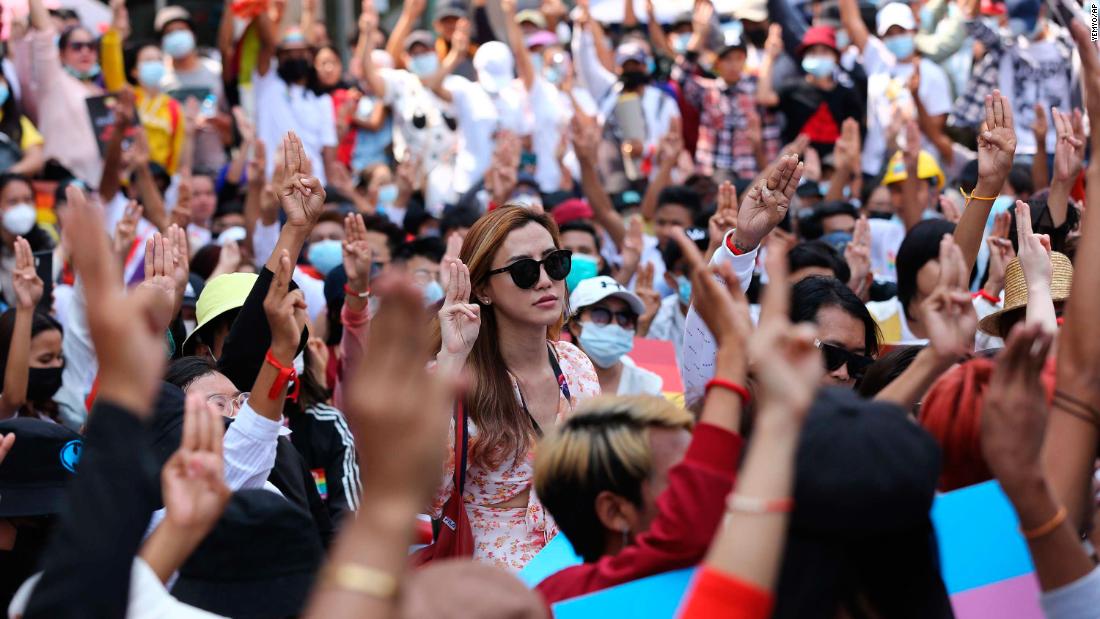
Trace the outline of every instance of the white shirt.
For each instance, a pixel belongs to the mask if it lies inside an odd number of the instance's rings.
[[[703,321],[692,306],[689,310],[685,322],[682,359],[680,365],[685,390],[684,397],[688,406],[700,400],[705,394],[705,384],[714,376],[714,368],[717,351],[717,344]],[[730,230],[710,260],[711,265],[729,264],[740,282],[742,292],[747,291],[751,281],[759,248],[740,255],[733,255],[728,246],[729,236],[734,232]]]
[[[647,336],[652,339],[657,339],[671,341],[674,347],[677,364],[681,363],[685,321],[686,316],[682,310],[678,293],[662,299],[660,308],[654,318]]]
[[[1094,619],[1097,615],[1097,610],[1100,606],[1100,566],[1092,570],[1089,574],[1061,587],[1040,593],[1040,603],[1043,611],[1043,615],[1049,619]]]
[[[663,380],[659,375],[636,365],[634,361],[625,354],[621,359],[623,366],[616,395],[624,396],[629,395],[653,395],[658,396],[662,395]]]
[[[325,311],[327,304],[324,293],[324,281],[316,278],[303,272],[296,266],[292,275],[292,279],[299,287],[302,291],[306,301],[308,313],[311,321],[316,319],[318,315]]]
[[[1034,107],[1036,103],[1042,103],[1047,116],[1048,127],[1053,128],[1054,124],[1050,112],[1052,106],[1067,112],[1073,105],[1073,90],[1069,79],[1071,63],[1061,52],[1052,35],[1038,41],[1032,41],[1022,36],[1015,39],[1016,53],[1003,53],[999,67],[999,85],[1001,90],[1011,102],[1015,119],[1017,139],[1017,154],[1036,154],[1037,147],[1031,127],[1035,119]],[[1054,153],[1057,140],[1056,132],[1048,129],[1046,153]],[[1050,24],[1051,31],[1056,33],[1056,26]]]
[[[900,61],[888,50],[880,39],[872,36],[868,39],[863,51],[863,62],[868,78],[867,134],[862,153],[862,169],[865,174],[877,175],[882,169],[887,148],[885,137],[887,128],[899,113],[907,113],[916,119],[916,111],[908,86],[908,81],[914,69],[911,60]],[[921,58],[920,63],[920,83],[918,94],[927,114],[933,117],[951,112],[950,84],[942,68],[930,60]],[[922,134],[923,148],[934,155],[938,152]]]
[[[520,136],[530,135],[535,122],[528,105],[527,94],[519,80],[514,80],[498,93],[490,95],[480,84],[458,76],[450,76],[443,86],[452,93],[454,108],[457,116],[459,137],[453,186],[457,194],[462,195],[480,181],[490,165],[495,148],[494,134],[499,130],[507,130]]]
[[[895,219],[888,219],[870,218],[868,222],[870,227],[871,239],[869,254],[872,272],[876,281],[897,282],[896,257],[901,244],[905,238],[906,232],[904,224]]]
[[[263,75],[254,70],[252,82],[256,103],[256,135],[265,142],[271,155],[267,157],[265,174],[270,178],[274,169],[276,149],[280,148],[286,132],[294,131],[301,139],[305,152],[312,164],[312,174],[320,180],[323,185],[327,184],[322,153],[323,147],[336,147],[337,141],[333,105],[330,95],[318,95],[300,85],[289,85],[276,74],[276,63],[273,59],[267,73]]]

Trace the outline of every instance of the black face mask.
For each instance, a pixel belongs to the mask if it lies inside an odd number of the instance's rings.
[[[643,71],[624,71],[621,75],[621,80],[625,89],[634,89],[646,84],[648,82],[649,78],[648,74]]]
[[[893,218],[894,214],[889,212],[875,211],[866,211],[868,218],[877,219],[889,220]]]
[[[54,368],[29,368],[29,375],[27,397],[28,401],[35,402],[40,402],[52,399],[61,386],[63,367],[58,367]]]
[[[278,63],[278,67],[277,71],[280,78],[287,83],[296,83],[307,77],[311,68],[310,62],[303,58],[294,57]]]
[[[767,29],[752,29],[750,30],[744,30],[743,34],[746,40],[750,42],[755,47],[762,49],[767,39],[768,33]]]

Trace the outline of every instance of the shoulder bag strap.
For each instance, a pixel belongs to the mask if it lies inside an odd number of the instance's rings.
[[[458,400],[455,407],[455,437],[456,455],[460,456],[456,458],[455,483],[456,491],[460,501],[463,500],[464,488],[468,458],[469,439],[468,422],[462,402]]]

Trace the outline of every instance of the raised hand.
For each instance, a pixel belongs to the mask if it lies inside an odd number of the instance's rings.
[[[1036,142],[1040,147],[1045,149],[1046,139],[1048,131],[1048,123],[1044,107],[1042,103],[1036,103],[1034,106],[1034,120],[1031,126],[1031,129],[1035,138]]]
[[[715,212],[708,221],[708,230],[710,251],[712,252],[722,244],[728,231],[737,227],[738,215],[736,200],[736,190],[729,181],[725,181],[718,187],[717,198],[717,203]]]
[[[219,253],[217,265],[211,274],[210,279],[219,275],[233,273],[237,272],[242,262],[242,256],[240,246],[236,241],[229,241],[222,245]]]
[[[870,248],[871,244],[871,234],[869,222],[866,215],[861,215],[856,224],[852,240],[845,246],[844,257],[850,270],[849,288],[865,302],[869,296],[871,277]]]
[[[679,117],[675,117],[670,120],[668,132],[661,138],[658,156],[661,165],[668,167],[675,166],[678,161],[680,156],[684,149],[683,136]]]
[[[441,270],[448,272],[444,303],[437,314],[441,325],[442,345],[440,356],[455,360],[454,369],[460,368],[471,350],[478,335],[481,323],[480,306],[470,302],[472,287],[468,268],[458,258],[452,258],[441,264]]]
[[[993,94],[985,96],[985,128],[978,136],[978,166],[979,180],[989,179],[989,186],[1000,188],[1012,165],[1017,142],[1011,105],[1007,98],[1003,96],[999,90],[994,90]]]
[[[261,187],[265,184],[266,178],[266,149],[265,144],[262,139],[257,139],[252,142],[252,155],[248,161],[247,174],[247,180],[249,185],[255,187]]]
[[[958,206],[953,200],[946,196],[941,194],[938,199],[941,211],[946,221],[957,224],[961,218],[962,213]]]
[[[779,239],[772,239],[767,246],[766,268],[769,280],[764,292],[761,314],[757,328],[749,338],[748,349],[758,386],[759,410],[785,412],[799,422],[803,420],[825,371],[821,353],[815,345],[816,329],[808,323],[793,325],[789,319],[790,291],[787,261],[788,244]]]
[[[598,149],[600,140],[600,128],[597,120],[585,116],[577,110],[571,122],[571,129],[574,152],[580,162],[591,165],[597,160]]]
[[[1048,235],[1034,233],[1032,228],[1030,207],[1025,203],[1017,199],[1016,204],[1017,238],[1018,242],[1018,259],[1026,281],[1028,292],[1028,322],[1042,322],[1051,331],[1056,330],[1056,316],[1050,296],[1052,277],[1051,247]]]
[[[441,265],[445,266],[448,262],[448,259],[458,259],[461,253],[463,241],[462,237],[456,232],[452,231],[446,240],[446,250]],[[449,284],[450,272],[449,268],[441,268],[440,272],[441,286],[446,290]]]
[[[973,351],[975,335],[978,321],[967,286],[969,272],[962,254],[952,235],[948,234],[941,239],[938,262],[940,267],[938,283],[932,294],[920,304],[921,322],[925,327],[932,350],[943,360],[956,360]]]
[[[630,218],[620,254],[622,261],[620,282],[625,285],[638,267],[644,247],[644,236],[643,225],[640,217]]]
[[[287,251],[283,250],[279,258],[278,267],[275,272],[273,281],[263,304],[272,335],[271,351],[284,366],[290,364],[296,355],[302,332],[308,321],[307,308],[303,292],[299,289],[291,291],[289,287],[293,271],[293,266]]]
[[[642,338],[647,335],[653,320],[660,309],[662,298],[654,287],[654,264],[647,262],[639,268],[633,292],[642,300],[646,310],[638,319],[637,335]]]
[[[460,57],[464,57],[468,55],[471,41],[471,24],[469,20],[465,18],[460,18],[457,23],[451,41],[451,50]]]
[[[16,295],[16,308],[24,310],[34,310],[44,294],[44,284],[37,274],[35,267],[34,258],[30,245],[23,237],[17,237],[14,244],[15,266],[12,273],[13,288]]]
[[[739,280],[727,263],[716,266],[708,265],[704,257],[697,247],[680,228],[675,228],[672,238],[678,245],[691,272],[692,286],[692,305],[717,342],[721,354],[722,349],[739,351],[738,356],[743,362],[745,344],[752,330],[752,324],[747,300],[742,292]]]
[[[990,251],[990,258],[987,278],[983,290],[994,297],[999,297],[1004,287],[1005,270],[1009,262],[1017,256],[1011,242],[1008,238],[1008,234],[1011,223],[1011,215],[1006,211],[996,216],[992,230],[987,240]]]
[[[765,42],[764,47],[765,54],[774,60],[778,58],[784,51],[782,36],[782,26],[777,23],[772,23],[769,27],[768,36]]]
[[[121,260],[125,260],[136,236],[137,228],[143,213],[143,207],[134,200],[130,200],[125,208],[123,215],[116,226],[112,241],[114,252]]]
[[[289,132],[283,139],[283,154],[282,171],[276,191],[287,217],[287,225],[311,228],[324,209],[325,191],[318,179],[312,175],[312,165],[304,150],[301,140],[294,132]]]
[[[981,417],[981,449],[985,461],[996,478],[1009,490],[1019,483],[1031,480],[1041,473],[1040,455],[1045,433],[1048,407],[1045,388],[1039,380],[1053,342],[1053,334],[1043,330],[1040,324],[1018,324],[1007,338],[1005,347],[999,355],[989,386],[985,392],[985,399]]]
[[[921,145],[920,132],[916,120],[910,119],[904,122],[904,129],[905,143],[902,152],[903,157],[907,170],[917,170],[919,167],[919,157]]]
[[[161,301],[157,304],[157,311],[154,315],[154,326],[162,331],[168,328],[182,300],[183,291],[179,289],[176,277],[178,269],[181,268],[181,260],[172,241],[158,232],[146,240],[145,257],[145,279],[139,287],[161,297]],[[183,287],[186,288],[186,268],[183,272]],[[174,225],[169,230],[175,229],[180,230]]]
[[[803,172],[804,167],[796,155],[782,157],[779,164],[775,166],[768,178],[759,182],[748,191],[740,206],[737,217],[737,226],[734,236],[735,245],[739,251],[746,252],[756,248],[767,234],[783,220]]]
[[[165,506],[165,522],[178,529],[203,535],[215,526],[232,494],[224,481],[223,445],[224,439],[224,423],[219,413],[207,407],[202,395],[192,393],[186,399],[183,422],[183,434],[180,447],[169,459],[161,471],[162,496]]]
[[[367,239],[367,233],[362,214],[348,214],[345,218],[344,223],[345,237],[343,243],[343,263],[348,279],[348,288],[358,293],[370,291],[372,255]]]
[[[64,232],[71,250],[73,263],[84,287],[87,321],[99,364],[99,397],[116,403],[143,417],[151,412],[153,399],[159,387],[166,359],[164,333],[157,325],[163,322],[163,316],[171,313],[171,298],[145,287],[138,287],[129,295],[125,294],[120,266],[113,256],[100,212],[88,203],[83,192],[71,184],[66,190],[68,213]]]
[[[709,29],[714,12],[714,7],[710,0],[700,0],[695,3],[692,16],[692,23],[693,31],[697,33],[704,33]]]
[[[364,492],[370,492],[377,500],[411,505],[410,514],[425,503],[439,482],[439,474],[446,450],[449,414],[439,414],[447,409],[453,395],[447,376],[427,371],[429,331],[423,324],[423,293],[416,284],[404,277],[388,276],[376,284],[376,291],[382,299],[379,310],[371,322],[367,357],[359,366],[355,376],[347,381],[345,414],[355,437],[358,450],[364,460],[362,471]]]
[[[190,224],[192,219],[190,178],[185,178],[180,184],[178,188],[178,197],[177,202],[171,213],[171,222],[175,225],[185,228]]]
[[[1083,116],[1080,109],[1074,109],[1072,115],[1052,108],[1057,141],[1054,156],[1054,181],[1064,183],[1073,183],[1080,173],[1082,169],[1085,147],[1087,138],[1084,127]]]
[[[848,118],[841,124],[841,133],[834,149],[834,160],[836,168],[851,172],[858,171],[860,167],[861,148],[858,121],[852,118]]]

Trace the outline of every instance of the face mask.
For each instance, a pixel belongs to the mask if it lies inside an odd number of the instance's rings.
[[[583,254],[574,253],[572,256],[570,271],[566,278],[567,289],[571,291],[582,281],[594,277],[598,275],[598,261],[595,257]]]
[[[679,54],[682,54],[686,52],[692,35],[692,33],[682,33],[675,36],[672,41],[672,46],[674,51]]]
[[[642,71],[624,71],[621,76],[621,81],[625,89],[633,89],[641,86],[647,83],[648,79],[648,74]]]
[[[29,368],[28,380],[27,399],[32,402],[43,402],[51,400],[62,385],[62,377],[63,367],[54,367],[50,368]]]
[[[321,274],[326,276],[334,268],[342,263],[342,242],[330,239],[311,243],[309,247],[308,258],[312,266],[318,270]]]
[[[831,57],[815,56],[807,56],[803,58],[801,65],[804,71],[815,77],[822,78],[832,76],[836,67],[835,61]]]
[[[600,325],[590,322],[581,322],[582,331],[578,340],[583,350],[599,368],[611,368],[624,355],[632,349],[635,331],[625,329],[614,323]]]
[[[842,254],[843,254],[845,248],[852,239],[852,234],[844,231],[836,231],[823,235],[820,240],[832,247]]]
[[[182,321],[185,331],[186,336],[189,336],[193,333],[197,326],[197,321],[186,319]]]
[[[445,296],[445,292],[440,284],[434,280],[432,280],[423,286],[423,290],[425,306],[431,306],[440,301]]]
[[[310,64],[306,59],[297,57],[285,59],[285,61],[279,62],[277,72],[280,78],[285,82],[289,84],[298,82],[306,78],[309,74]]]
[[[138,69],[138,78],[142,85],[148,88],[159,86],[165,74],[165,67],[163,63],[158,61],[144,61],[139,64]]]
[[[677,289],[677,294],[682,305],[686,306],[690,305],[692,290],[692,281],[683,275],[676,275]]]
[[[914,49],[914,40],[912,35],[905,34],[885,38],[883,42],[887,49],[898,59],[906,59],[913,55]]]
[[[5,229],[10,233],[16,235],[26,235],[33,227],[36,220],[36,210],[31,204],[21,203],[9,207],[3,214],[2,219],[2,223]]]
[[[163,51],[170,56],[174,58],[181,58],[186,56],[194,50],[195,46],[195,39],[193,33],[188,30],[177,30],[166,35],[163,39]]]
[[[79,80],[84,81],[93,79],[99,75],[101,71],[100,65],[97,63],[91,66],[87,71],[80,71],[72,67],[67,65],[64,67],[67,73]]]
[[[438,69],[439,60],[436,54],[429,52],[410,57],[409,68],[411,72],[420,77],[427,77],[433,75]]]
[[[378,188],[378,202],[384,205],[393,205],[397,200],[399,191],[396,185],[392,183],[388,183]]]
[[[554,85],[558,85],[562,82],[563,74],[561,67],[555,65],[545,68],[543,72],[543,77],[550,83]]]
[[[10,90],[7,84],[0,84],[0,106],[4,105],[10,95]]]
[[[848,48],[851,44],[850,38],[846,30],[836,30],[836,38],[837,48],[842,52]]]
[[[544,64],[543,58],[541,54],[534,54],[534,53],[530,55],[530,59],[534,69],[535,73],[541,73],[543,69]]]

